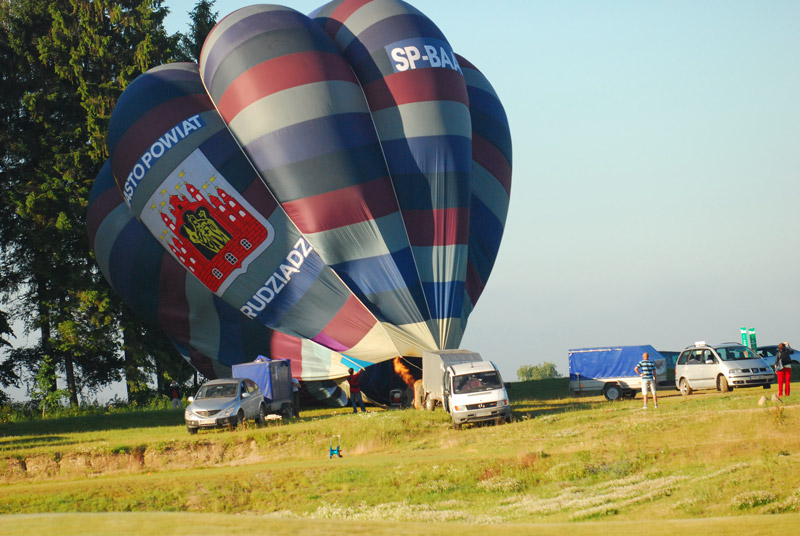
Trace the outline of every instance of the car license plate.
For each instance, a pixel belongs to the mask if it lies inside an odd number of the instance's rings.
[[[491,415],[492,413],[492,411],[482,411],[475,414],[479,417]]]
[[[201,425],[209,425],[216,424],[216,419],[215,419],[211,418],[213,419],[201,419],[200,422]]]
[[[762,380],[769,379],[769,376],[754,376],[753,379],[756,380]]]

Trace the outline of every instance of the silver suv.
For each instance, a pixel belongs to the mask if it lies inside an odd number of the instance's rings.
[[[675,368],[675,378],[676,386],[684,396],[691,394],[694,390],[705,389],[715,389],[726,393],[736,387],[762,387],[767,390],[776,379],[772,369],[758,354],[748,347],[735,343],[728,343],[712,346],[702,341],[685,349],[678,358]]]
[[[196,434],[199,428],[233,427],[241,426],[246,419],[254,419],[259,426],[265,423],[266,407],[264,397],[257,384],[250,379],[231,378],[212,380],[202,385],[195,396],[188,399],[190,403],[185,412],[185,421],[189,434]]]

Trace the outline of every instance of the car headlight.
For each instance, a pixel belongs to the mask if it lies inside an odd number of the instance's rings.
[[[740,374],[742,371],[742,369],[731,369],[728,371],[732,374]]]
[[[234,407],[232,406],[221,411],[219,415],[222,417],[226,417],[231,415],[234,411]]]
[[[193,415],[191,411],[187,409],[186,411],[185,409],[185,413],[184,415],[185,419],[191,419]]]

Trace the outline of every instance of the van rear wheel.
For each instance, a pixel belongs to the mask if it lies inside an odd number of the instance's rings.
[[[425,406],[426,410],[431,411],[435,410],[435,400],[429,397],[427,397],[425,401]]]
[[[689,384],[686,378],[682,378],[680,381],[679,385],[680,387],[680,391],[683,396],[687,396],[691,394],[692,393],[692,389]]]

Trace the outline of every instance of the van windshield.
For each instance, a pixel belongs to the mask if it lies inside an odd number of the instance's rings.
[[[503,388],[500,379],[496,371],[489,371],[487,372],[473,373],[457,376],[453,378],[454,390],[454,394],[461,394],[488,391]]]
[[[753,359],[759,358],[759,356],[750,348],[743,346],[730,346],[726,347],[718,347],[714,349],[723,361],[735,361]]]

